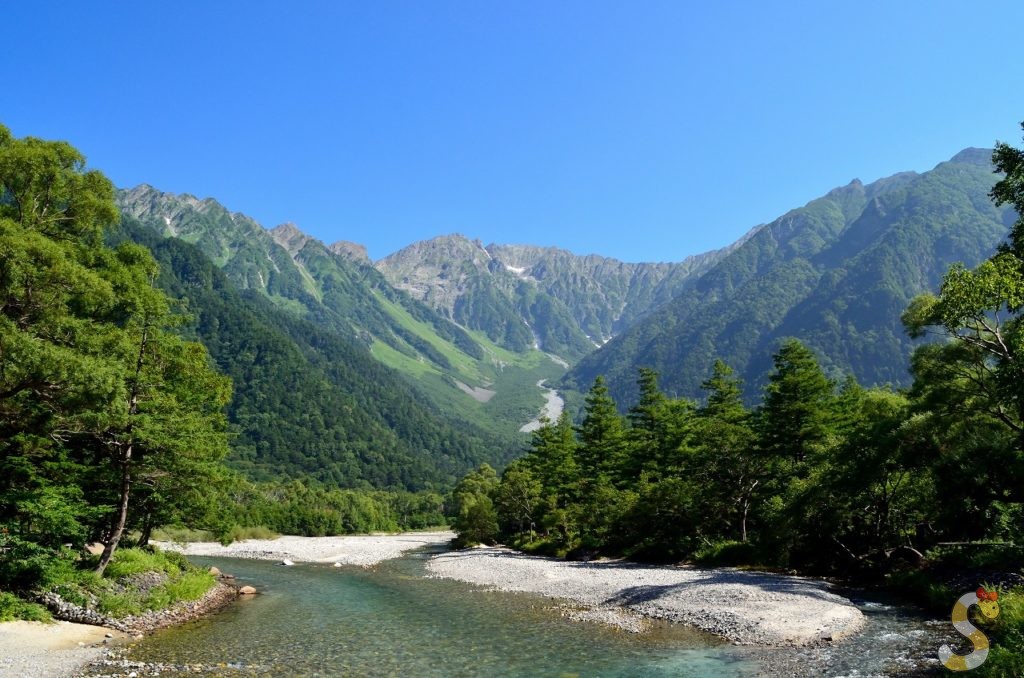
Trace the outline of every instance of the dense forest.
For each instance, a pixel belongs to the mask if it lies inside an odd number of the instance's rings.
[[[916,296],[902,316],[909,336],[938,335],[939,340],[917,347],[910,362],[913,383],[908,389],[862,388],[852,376],[838,382],[829,379],[812,350],[795,339],[784,340],[776,351],[756,408],[745,406],[741,381],[721,359],[709,365],[701,401],[665,396],[652,369],[640,369],[637,399],[623,417],[602,376],[594,380],[578,427],[566,414],[535,432],[529,452],[498,475],[488,466],[467,475],[454,490],[455,525],[463,543],[503,541],[529,551],[582,558],[613,554],[653,561],[765,566],[860,578],[938,577],[935,592],[943,606],[955,598],[950,590],[939,593],[943,568],[963,569],[985,565],[987,573],[1010,572],[1009,583],[1016,583],[1024,556],[1024,404],[1021,360],[1024,345],[1024,218],[1019,218],[996,253],[973,268],[955,264],[944,277],[939,293]],[[1002,144],[992,154],[996,169],[1006,174],[990,192],[996,206],[1008,204],[1024,215],[1024,152]],[[985,669],[993,675],[1021,675],[1024,669],[1024,626],[1019,614],[998,631],[1000,642]],[[1020,590],[1002,599],[1019,613]]]

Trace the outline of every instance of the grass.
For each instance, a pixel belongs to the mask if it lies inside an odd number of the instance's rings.
[[[228,534],[229,541],[237,541],[249,539],[273,539],[279,537],[279,534],[263,526],[245,527],[236,526],[232,527]]]
[[[435,349],[447,358],[457,372],[463,376],[463,380],[479,381],[482,377],[477,360],[460,350],[452,343],[439,336],[430,324],[415,319],[408,311],[397,304],[388,300],[378,291],[374,290],[379,302],[386,312],[402,326],[426,341]]]
[[[104,574],[106,579],[118,579],[129,576],[149,572],[162,572],[171,576],[179,574],[183,568],[191,567],[181,556],[172,553],[135,548],[128,548],[115,551],[115,557],[108,566]]]
[[[83,558],[71,567],[64,567],[50,574],[50,589],[66,600],[79,606],[94,608],[106,615],[117,618],[138,614],[150,610],[163,610],[179,602],[198,600],[215,585],[217,579],[206,571],[191,564],[181,554],[138,548],[118,549],[102,577],[94,572],[96,557]],[[141,590],[134,580],[137,576],[154,572],[166,576],[166,580],[148,590]]]
[[[385,365],[401,372],[418,378],[427,374],[440,374],[437,367],[433,363],[406,355],[380,340],[375,340],[371,346],[370,353],[378,360]]]
[[[151,536],[152,540],[164,542],[181,543],[216,541],[215,535],[211,532],[206,530],[198,530],[180,526],[174,526],[172,525],[154,529]]]
[[[483,350],[485,358],[477,360],[437,334],[432,326],[416,319],[405,309],[375,291],[381,305],[392,318],[406,329],[425,340],[451,363],[452,369],[442,369],[432,362],[410,356],[381,341],[374,341],[370,352],[379,361],[413,379],[418,386],[432,401],[453,409],[458,417],[510,440],[521,435],[525,444],[527,436],[518,433],[519,427],[534,418],[545,402],[543,393],[535,384],[542,378],[554,383],[566,370],[540,351],[531,350],[520,353],[510,351],[496,344],[481,331],[467,331]],[[456,388],[453,378],[470,385],[496,390],[496,394],[486,403],[480,403]]]
[[[0,592],[0,622],[20,620],[51,622],[52,617],[47,609],[40,605],[26,601],[9,592]]]
[[[990,653],[987,661],[978,670],[978,676],[1007,678],[1024,676],[1024,586],[1008,591],[1000,591],[999,600],[1000,613],[990,631],[986,629],[991,645]]]

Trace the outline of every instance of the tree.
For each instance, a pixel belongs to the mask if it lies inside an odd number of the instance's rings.
[[[635,483],[643,474],[650,480],[661,478],[678,470],[691,432],[694,403],[685,399],[669,399],[658,389],[657,372],[648,368],[641,368],[638,380],[640,396],[638,403],[629,411],[628,417],[630,424],[627,434],[628,444],[628,454],[625,460],[624,482]]]
[[[759,419],[759,431],[762,449],[770,456],[780,460],[788,458],[798,466],[820,445],[825,442],[829,432],[829,418],[835,386],[823,373],[812,352],[795,338],[784,342],[773,358],[774,369],[769,378]]]
[[[602,479],[615,483],[620,482],[627,449],[625,430],[622,419],[611,396],[603,378],[598,375],[585,400],[585,417],[579,429],[580,446],[578,450],[578,461],[582,478],[594,481]]]
[[[494,503],[497,512],[501,519],[501,526],[503,533],[510,535],[522,533],[528,530],[532,533],[536,526],[536,522],[540,517],[542,490],[540,482],[534,477],[529,468],[522,460],[517,460],[506,469],[495,492]]]
[[[735,377],[732,369],[721,360],[716,360],[710,377],[701,386],[708,393],[706,404],[698,410],[695,438],[699,441],[694,464],[694,475],[700,478],[705,489],[705,503],[715,506],[711,512],[729,523],[738,524],[740,541],[748,541],[748,518],[759,488],[763,483],[767,466],[763,453],[755,448],[756,437],[752,427],[751,414],[742,403],[742,382]]]
[[[1024,368],[1021,364],[1024,330],[1021,311],[1024,306],[1024,215],[1024,165],[1024,151],[999,142],[992,156],[995,169],[1006,174],[989,193],[997,205],[1011,204],[1019,215],[1006,240],[989,259],[972,270],[960,265],[953,266],[945,276],[938,294],[926,294],[915,297],[902,318],[907,330],[914,337],[937,335],[946,341],[917,348],[911,362],[915,379],[912,391],[918,410],[932,418],[934,430],[941,433],[946,443],[939,463],[949,469],[940,475],[940,483],[956,485],[942,488],[970,498],[972,506],[967,512],[982,517],[994,501],[1024,501],[1024,397],[1020,397]],[[998,470],[989,482],[966,487],[970,466],[989,465]]]
[[[482,543],[488,544],[495,543],[499,532],[498,517],[492,498],[497,490],[499,482],[496,473],[493,468],[483,463],[478,469],[466,475],[456,486],[452,493],[454,518],[453,527],[458,534],[458,542],[463,545]]]
[[[68,144],[29,138],[16,140],[0,126],[0,415],[5,470],[13,471],[0,482],[0,510],[4,523],[15,522],[22,537],[43,543],[49,538],[39,534],[39,520],[19,516],[18,497],[45,497],[51,533],[81,539],[101,533],[106,546],[97,571],[102,572],[117,547],[129,518],[132,484],[143,472],[160,475],[212,468],[228,451],[222,409],[228,398],[229,385],[211,369],[204,348],[171,332],[176,321],[168,298],[155,287],[156,266],[148,250],[133,244],[107,248],[102,238],[117,220],[112,184],[98,172],[85,170],[85,158]],[[203,475],[191,479],[201,485]]]
[[[545,420],[540,428],[535,431],[525,461],[532,474],[540,481],[543,493],[555,498],[555,505],[563,504],[576,494],[580,477],[576,461],[577,445],[576,436],[569,413],[563,411],[555,424]]]

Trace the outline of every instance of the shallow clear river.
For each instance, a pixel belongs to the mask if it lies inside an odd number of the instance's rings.
[[[216,566],[259,589],[260,595],[242,599],[219,614],[147,637],[129,649],[127,660],[164,664],[163,668],[231,675],[317,676],[649,676],[698,677],[737,676],[837,676],[920,675],[917,670],[938,645],[935,623],[901,608],[852,596],[869,618],[865,633],[833,647],[797,649],[733,648],[708,635],[676,625],[657,622],[649,633],[630,634],[595,623],[569,621],[561,616],[562,603],[527,594],[489,592],[465,583],[424,578],[424,560],[446,547],[425,548],[371,569],[304,564],[284,568],[271,562],[234,559],[192,558],[197,563]]]
[[[220,613],[182,627],[159,632],[134,646],[127,656],[130,660],[201,667],[229,674],[421,676],[757,676],[754,662],[705,634],[665,624],[646,634],[630,634],[593,623],[571,622],[561,616],[558,603],[527,594],[487,592],[467,584],[423,578],[423,562],[435,549],[426,549],[370,569],[304,564],[284,568],[269,562],[194,557],[195,563],[212,564],[261,590],[259,595],[242,600]]]

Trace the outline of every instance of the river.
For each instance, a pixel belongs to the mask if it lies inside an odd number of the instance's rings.
[[[669,623],[655,623],[649,633],[631,634],[595,623],[573,622],[562,617],[562,603],[528,594],[494,592],[458,582],[424,578],[424,559],[445,549],[440,545],[427,547],[369,569],[308,564],[284,567],[265,561],[192,557],[199,564],[213,564],[261,590],[258,596],[244,598],[216,615],[147,637],[129,648],[126,659],[192,671],[198,669],[219,675],[328,676],[338,675],[493,676],[654,676],[701,677],[765,675],[764,666],[774,667],[766,675],[840,675],[859,676],[882,675],[882,666],[900,674],[932,650],[934,633],[922,617],[874,601],[856,601],[869,616],[869,628],[855,639],[830,647],[811,649],[757,649],[733,647],[703,633]],[[110,667],[99,667],[96,674],[109,673]]]
[[[570,622],[561,616],[560,603],[527,594],[489,592],[458,582],[423,577],[424,558],[446,547],[426,548],[370,569],[304,564],[284,568],[270,562],[232,559],[190,558],[203,565],[212,564],[259,588],[261,594],[246,599],[211,617],[157,633],[130,648],[128,660],[201,667],[228,675],[550,676],[757,676],[756,665],[734,648],[702,633],[663,622],[645,635],[630,634],[595,623]]]

